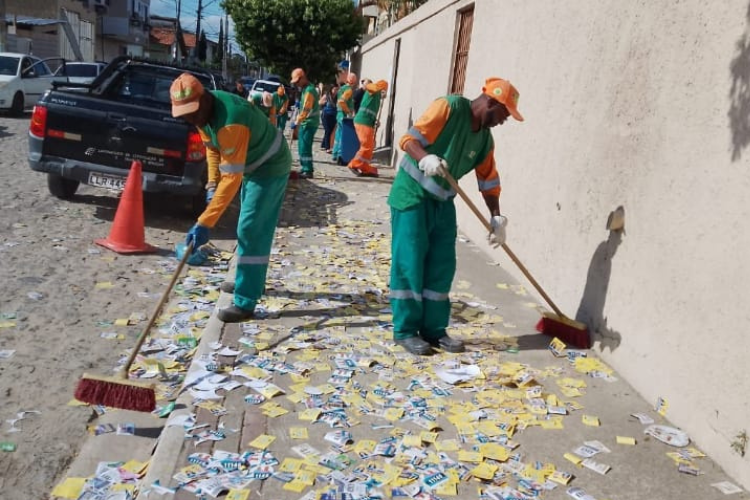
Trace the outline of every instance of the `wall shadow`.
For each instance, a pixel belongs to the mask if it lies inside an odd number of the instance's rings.
[[[587,275],[587,279],[581,300],[575,316],[575,320],[586,324],[592,337],[592,341],[600,343],[600,351],[609,348],[611,352],[618,348],[621,342],[621,335],[607,325],[607,319],[604,315],[604,309],[610,281],[612,268],[612,260],[615,255],[624,235],[624,230],[609,230],[609,237],[598,245],[591,259]]]
[[[290,226],[303,227],[316,227],[327,226],[338,222],[338,210],[352,203],[344,193],[305,179],[298,179],[289,181],[286,195],[279,222],[280,227]]]
[[[728,115],[732,138],[732,151],[731,160],[735,162],[740,160],[743,152],[750,144],[750,4],[745,14],[746,22],[745,32],[735,44],[736,53],[730,65],[730,71],[732,83],[729,94],[730,104]]]

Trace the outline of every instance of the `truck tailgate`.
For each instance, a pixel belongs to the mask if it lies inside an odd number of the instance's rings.
[[[50,95],[46,104],[48,109],[47,128],[55,132],[48,134],[44,142],[43,154],[56,156],[118,168],[129,169],[132,160],[141,160],[144,172],[178,176],[184,173],[189,127],[185,122],[173,118],[167,109],[121,103],[117,101],[100,99],[83,94],[58,92]],[[85,100],[95,101],[84,104]]]

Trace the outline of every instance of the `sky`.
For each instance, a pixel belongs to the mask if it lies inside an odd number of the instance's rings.
[[[218,40],[220,25],[220,20],[224,13],[220,6],[220,0],[203,0],[201,28],[206,34],[207,38],[217,42]],[[197,11],[198,0],[181,0],[181,14],[180,16],[183,29],[194,32],[196,27]],[[177,13],[177,0],[151,0],[151,4],[150,11],[152,15],[176,17]],[[229,39],[233,46],[232,52],[239,52],[239,47],[234,38],[234,25],[230,16]]]

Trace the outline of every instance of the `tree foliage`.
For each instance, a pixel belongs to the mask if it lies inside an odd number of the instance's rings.
[[[245,51],[254,55],[255,59],[287,79],[295,67],[303,67],[312,81],[330,80],[336,73],[336,63],[340,61],[345,52],[355,46],[364,30],[364,20],[356,11],[352,0],[223,0],[222,5],[232,17],[235,23],[236,39]]]

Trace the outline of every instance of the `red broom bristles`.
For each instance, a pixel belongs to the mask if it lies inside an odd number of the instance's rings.
[[[147,412],[152,412],[156,406],[156,399],[153,385],[121,379],[98,377],[88,377],[84,374],[83,378],[79,382],[75,391],[75,398],[80,401],[91,404],[128,410]]]
[[[539,321],[536,326],[537,331],[546,335],[558,338],[566,344],[582,349],[589,349],[591,346],[591,339],[587,327],[583,324],[567,318],[558,316],[551,313],[545,313]]]

